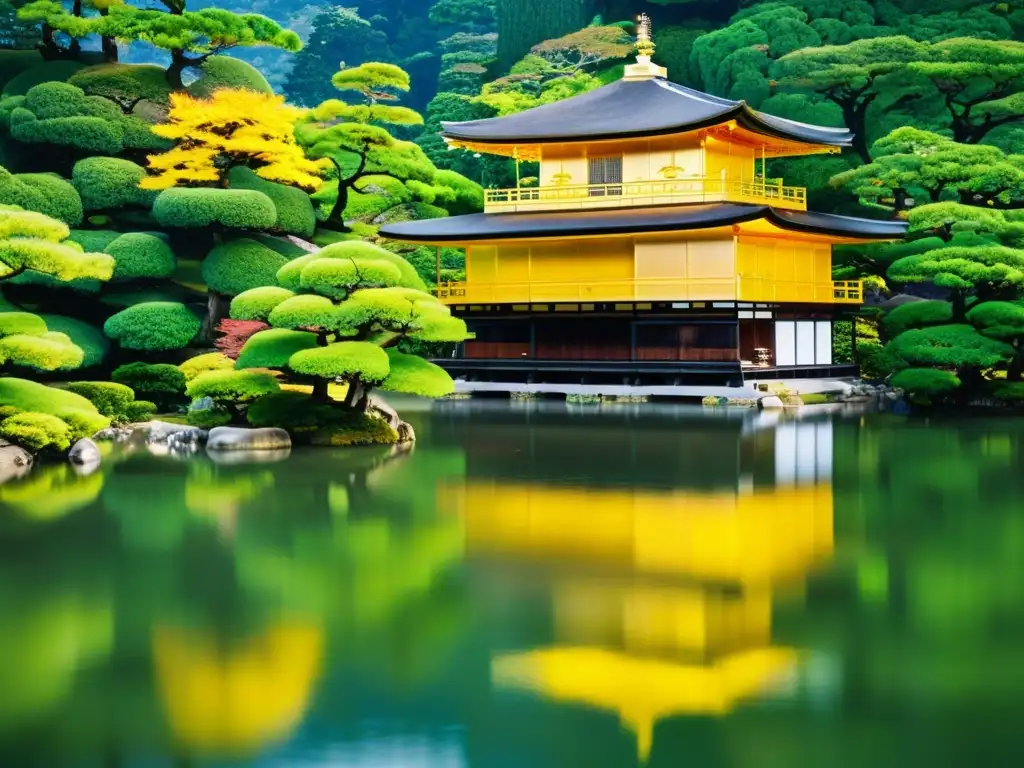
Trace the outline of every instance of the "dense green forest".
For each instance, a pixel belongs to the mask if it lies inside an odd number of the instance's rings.
[[[514,185],[513,161],[449,149],[438,135],[441,122],[508,114],[582,93],[616,80],[632,56],[637,13],[652,16],[657,61],[678,82],[785,118],[855,130],[857,141],[847,153],[772,162],[767,174],[806,187],[812,210],[909,221],[908,237],[901,244],[837,249],[836,278],[865,278],[874,298],[857,324],[859,361],[868,378],[889,377],[916,399],[1024,398],[1024,15],[1024,1],[979,3],[968,0],[634,0],[364,0],[345,7],[312,3],[167,0],[148,6],[117,0],[0,0],[0,341],[3,373],[55,380],[110,378],[131,390],[114,405],[88,387],[78,387],[95,414],[116,420],[195,401],[194,423],[213,424],[255,415],[260,424],[296,427],[299,395],[333,405],[328,383],[345,382],[339,410],[321,410],[315,420],[351,422],[373,387],[441,395],[452,385],[445,374],[416,355],[465,337],[466,327],[428,294],[435,277],[435,251],[378,240],[377,229],[386,222],[470,213],[482,208],[482,188]],[[5,434],[58,445],[96,425],[66,414],[86,406],[54,406],[39,420],[39,403],[27,391],[4,399]],[[465,264],[460,250],[441,249],[441,279],[459,279]],[[283,391],[268,369],[309,391]]]

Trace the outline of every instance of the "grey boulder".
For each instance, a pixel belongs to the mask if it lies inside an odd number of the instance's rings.
[[[10,480],[20,478],[28,474],[33,464],[33,457],[29,452],[0,438],[0,484]]]
[[[68,457],[70,463],[80,466],[97,465],[100,463],[102,457],[99,449],[95,442],[88,438],[82,438],[75,443],[71,448]]]
[[[229,451],[278,450],[291,447],[291,440],[287,431],[279,428],[262,428],[252,429],[221,426],[210,430],[207,442],[207,451]]]

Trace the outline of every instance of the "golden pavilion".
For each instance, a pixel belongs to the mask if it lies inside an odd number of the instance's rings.
[[[640,22],[637,60],[619,81],[563,101],[501,117],[443,124],[443,137],[450,147],[513,158],[539,162],[539,185],[485,190],[484,213],[385,225],[382,236],[411,243],[466,249],[466,282],[439,285],[439,297],[468,322],[476,337],[462,345],[457,358],[439,361],[454,374],[498,381],[547,380],[631,383],[684,383],[696,374],[732,384],[760,375],[846,375],[832,360],[832,326],[836,317],[857,307],[863,299],[860,281],[832,281],[832,245],[901,238],[906,224],[808,212],[806,190],[765,176],[769,159],[839,152],[853,141],[849,130],[811,125],[761,113],[745,103],[712,96],[668,81],[666,70],[652,63],[649,21]]]

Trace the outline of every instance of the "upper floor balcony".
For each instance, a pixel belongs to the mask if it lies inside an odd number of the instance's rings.
[[[744,181],[722,178],[687,178],[634,181],[605,184],[563,184],[548,186],[485,190],[485,213],[524,212],[640,207],[644,206],[727,202],[770,206],[801,211],[806,210],[806,189],[802,187],[784,186],[781,179]]]
[[[528,303],[725,301],[837,304],[860,304],[863,300],[863,281],[780,280],[738,276],[733,278],[655,278],[645,279],[487,283],[476,282],[444,283],[437,290],[438,297],[446,304],[483,304]]]

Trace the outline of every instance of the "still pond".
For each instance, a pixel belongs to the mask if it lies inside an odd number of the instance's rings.
[[[0,766],[15,768],[162,768],[252,766],[263,768],[683,768],[938,768],[1024,766],[1024,420],[913,421],[880,414],[776,414],[647,405],[591,406],[465,401],[404,407],[420,438],[414,451],[306,449],[267,463],[227,464],[124,451],[110,455],[99,472],[82,478],[60,465],[0,488]]]

